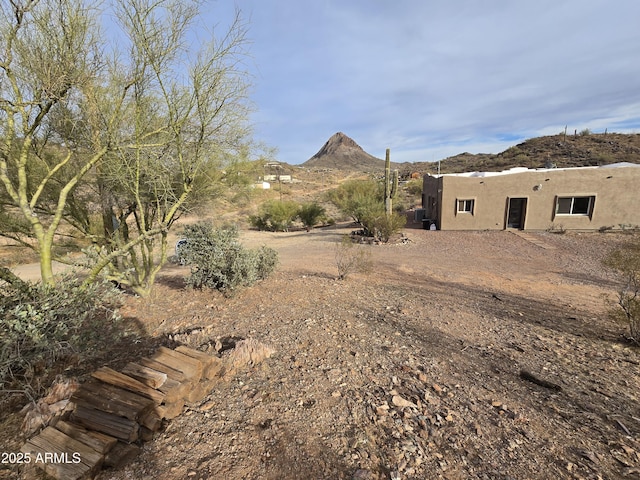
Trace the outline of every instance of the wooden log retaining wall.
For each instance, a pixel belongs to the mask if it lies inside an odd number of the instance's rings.
[[[137,363],[130,363],[119,372],[106,367],[101,368],[92,374],[92,379],[81,385],[71,398],[74,407],[68,418],[58,419],[24,444],[20,451],[30,455],[34,464],[56,479],[71,480],[92,478],[103,467],[118,467],[136,456],[140,450],[138,444],[142,441],[149,441],[161,427],[163,420],[170,420],[180,415],[186,402],[193,403],[201,401],[224,376],[225,368],[221,359],[184,346],[180,346],[173,350],[162,346],[149,358],[140,359]]]

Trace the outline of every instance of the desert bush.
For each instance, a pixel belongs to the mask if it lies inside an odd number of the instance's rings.
[[[349,235],[343,235],[340,242],[336,243],[335,252],[335,260],[338,271],[338,279],[343,280],[353,273],[366,273],[370,271],[372,266],[370,246],[355,244]]]
[[[299,207],[298,216],[302,222],[304,227],[308,230],[312,228],[317,224],[326,216],[326,212],[324,208],[316,203],[310,203],[304,204]]]
[[[608,164],[615,163],[617,159],[615,155],[606,153],[599,153],[601,154],[596,154],[593,159],[597,165],[604,165]]]
[[[359,213],[359,224],[363,227],[364,235],[370,237],[376,237],[377,226],[380,222],[380,219],[385,216],[384,205],[381,203],[377,203],[373,204],[363,205]]]
[[[24,394],[34,396],[42,393],[41,384],[46,383],[48,372],[53,365],[72,355],[86,360],[114,338],[113,333],[120,319],[116,309],[121,303],[121,294],[110,282],[100,281],[82,287],[77,277],[65,276],[54,286],[26,283],[0,286],[0,391],[20,391]]]
[[[405,189],[407,193],[412,196],[419,196],[422,194],[423,186],[423,181],[420,177],[415,179],[412,179],[406,184]]]
[[[278,263],[278,255],[277,251],[264,245],[253,251],[253,254],[255,258],[255,279],[260,280],[267,278],[275,269]]]
[[[588,128],[582,129],[579,133],[580,136],[587,136],[592,134],[591,130]]]
[[[260,230],[275,231],[288,231],[291,226],[298,215],[300,207],[296,202],[292,201],[273,200],[264,203],[260,208],[258,214],[250,216],[249,220],[251,225]]]
[[[391,236],[399,231],[406,222],[405,216],[395,211],[389,217],[385,213],[382,184],[374,179],[368,180],[354,180],[346,182],[328,193],[329,200],[333,202],[343,213],[352,217],[354,221],[363,227],[364,235],[373,237],[383,242],[387,242]],[[396,205],[400,210],[403,206]]]
[[[527,166],[529,163],[529,158],[526,154],[522,153],[520,153],[514,157],[513,161],[522,166]]]
[[[640,345],[640,238],[636,237],[633,241],[624,245],[610,253],[604,260],[605,265],[615,270],[621,277],[623,284],[617,295],[617,306],[609,311],[611,319],[624,322],[629,326],[630,338],[635,343]]]
[[[327,193],[328,200],[332,202],[344,214],[352,218],[355,222],[360,224],[367,228],[364,224],[365,219],[370,219],[380,212],[384,212],[383,193],[382,185],[373,179],[367,180],[351,180],[343,183],[336,188]]]
[[[387,243],[393,235],[399,232],[406,224],[406,216],[395,212],[390,215],[381,214],[373,218],[367,228],[372,232],[372,236],[383,243]]]
[[[195,288],[207,287],[229,292],[241,286],[249,286],[271,274],[277,264],[277,251],[265,246],[254,250],[245,249],[239,241],[239,236],[237,228],[233,226],[226,226],[217,229],[204,221],[185,227],[184,236],[185,241],[180,250],[180,257],[184,263],[191,266],[191,273],[187,280],[188,286]]]

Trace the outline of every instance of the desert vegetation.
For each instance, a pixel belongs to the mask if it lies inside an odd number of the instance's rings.
[[[143,295],[148,294],[157,274],[167,259],[167,236],[177,219],[217,193],[223,185],[223,167],[246,153],[252,143],[248,133],[247,79],[240,62],[246,54],[246,27],[239,14],[224,34],[201,42],[199,51],[186,52],[186,38],[196,33],[200,6],[191,2],[114,2],[107,11],[121,33],[116,40],[100,27],[100,11],[88,3],[71,1],[47,2],[31,1],[3,3],[0,24],[3,45],[0,60],[0,108],[1,112],[0,161],[1,201],[0,234],[38,253],[42,282],[52,287],[56,282],[52,269],[53,260],[59,260],[54,245],[69,237],[85,248],[92,262],[85,283],[89,284],[104,276]],[[116,41],[121,43],[122,55],[108,55]]]
[[[299,221],[306,230],[309,231],[321,222],[330,222],[327,217],[325,208],[315,202],[299,204],[298,202],[291,200],[269,200],[260,205],[258,213],[249,216],[249,221],[252,226],[260,230],[285,232],[292,228],[294,222]]]
[[[615,270],[618,274],[621,280],[622,284],[618,292],[616,306],[610,310],[610,314],[611,318],[628,326],[629,330],[629,339],[640,346],[640,238],[636,234],[635,238],[609,254],[604,261],[605,265]]]
[[[251,176],[250,159],[261,152],[249,136],[247,90],[250,84],[240,62],[247,54],[246,25],[238,12],[226,31],[216,29],[216,35],[199,31],[200,4],[186,1],[152,2],[144,0],[112,2],[103,11],[90,2],[62,0],[58,2],[31,0],[1,3],[0,11],[0,236],[35,253],[40,267],[40,284],[25,283],[4,267],[0,270],[2,323],[0,370],[1,391],[34,397],[57,369],[91,358],[127,328],[115,314],[119,289],[149,296],[157,275],[170,255],[169,236],[180,216],[197,211],[217,198],[236,195],[248,189],[245,177]],[[216,286],[231,289],[239,282],[264,277],[272,270],[276,260],[273,251],[248,252],[235,248],[236,264]],[[189,281],[195,285],[214,282],[211,269],[218,267],[211,259],[188,258],[202,263]],[[69,278],[54,276],[53,262],[76,263],[83,269]],[[197,52],[187,40],[195,34],[201,38]],[[100,24],[107,15],[115,28],[106,31]],[[237,246],[228,231],[229,249]]]
[[[40,268],[40,283],[24,282],[7,268],[0,268],[0,410],[17,415],[18,407],[43,395],[56,375],[87,376],[95,366],[127,361],[160,343],[182,342],[206,349],[224,333],[262,336],[279,349],[272,363],[219,390],[162,433],[155,459],[145,459],[121,475],[131,478],[185,478],[231,472],[227,478],[267,477],[343,478],[434,477],[487,478],[499,471],[528,478],[545,478],[536,468],[548,464],[554,477],[601,478],[638,474],[637,378],[627,373],[636,366],[640,333],[640,245],[634,225],[622,226],[625,245],[604,226],[599,237],[576,237],[557,224],[538,235],[552,247],[544,253],[505,232],[422,232],[405,245],[366,246],[353,239],[387,244],[406,226],[402,193],[414,198],[422,192],[419,178],[403,186],[389,164],[350,174],[308,174],[303,185],[279,185],[274,193],[251,189],[272,151],[254,143],[249,128],[248,80],[242,66],[247,54],[246,25],[239,14],[223,35],[206,37],[199,52],[184,52],[197,30],[200,2],[116,1],[104,6],[122,35],[116,40],[100,29],[96,5],[81,2],[24,0],[0,3],[0,236],[34,252]],[[595,164],[639,158],[638,137],[586,132],[532,140],[497,155],[462,155],[442,161],[442,171],[526,166]],[[51,266],[55,260],[82,265],[82,270],[56,277]],[[181,236],[180,265],[167,265],[174,239]],[[607,318],[599,299],[614,292],[614,304]],[[7,445],[19,438],[14,424],[2,429]],[[607,271],[617,275],[611,286],[603,279],[601,256]],[[240,240],[253,234],[258,246],[249,249]],[[187,472],[187,454],[202,472]],[[246,221],[259,232],[235,226]]]
[[[228,293],[241,286],[251,286],[256,282],[264,279],[273,272],[277,264],[277,252],[271,248],[264,246],[251,250],[244,247],[240,242],[237,228],[233,226],[224,226],[216,229],[208,222],[199,222],[185,227],[183,237],[184,243],[179,252],[180,260],[191,268],[191,272],[187,280],[187,286],[195,288],[213,288]]]
[[[307,231],[308,231],[321,222],[328,221],[326,211],[324,207],[315,202],[311,203],[302,204],[298,212],[298,217]]]
[[[363,236],[379,240],[385,243],[405,225],[406,217],[395,209],[388,214],[385,210],[385,188],[383,183],[375,179],[352,180],[345,182],[327,194],[330,201],[344,214],[349,216],[354,222],[362,227]]]
[[[17,281],[0,286],[0,384],[0,393],[4,397],[0,403],[5,409],[7,397],[22,397],[32,401],[42,395],[50,385],[54,375],[80,360],[89,361],[107,350],[111,343],[117,341],[121,333],[121,318],[117,310],[123,302],[122,293],[109,282],[99,281],[83,286],[76,275],[68,275],[58,279],[56,286]]]
[[[340,280],[345,280],[351,275],[357,273],[365,274],[370,273],[373,267],[371,250],[369,246],[354,243],[350,235],[343,235],[340,240],[335,246],[335,262],[338,274],[337,277]]]

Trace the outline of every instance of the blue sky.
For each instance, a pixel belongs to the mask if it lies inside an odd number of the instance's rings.
[[[277,160],[299,165],[314,155],[331,135],[340,130],[354,139],[369,153],[381,158],[389,147],[393,162],[436,161],[461,152],[497,153],[528,138],[559,133],[567,124],[568,132],[588,128],[595,132],[640,132],[640,3],[636,0],[538,0],[534,1],[494,0],[217,0],[205,5],[206,21],[223,27],[237,5],[248,22],[251,58],[247,64],[253,78],[252,100],[256,109],[252,118],[256,140],[278,149]]]

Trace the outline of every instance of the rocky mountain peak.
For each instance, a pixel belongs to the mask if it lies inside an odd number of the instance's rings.
[[[331,155],[346,150],[355,150],[361,152],[365,151],[352,139],[342,132],[337,132],[329,138],[329,139],[317,153],[312,158],[319,158],[326,155]]]
[[[329,138],[319,151],[306,162],[303,165],[307,167],[324,168],[331,168],[347,170],[365,170],[378,169],[381,160],[365,152],[355,141],[345,134],[341,132],[337,132]]]

